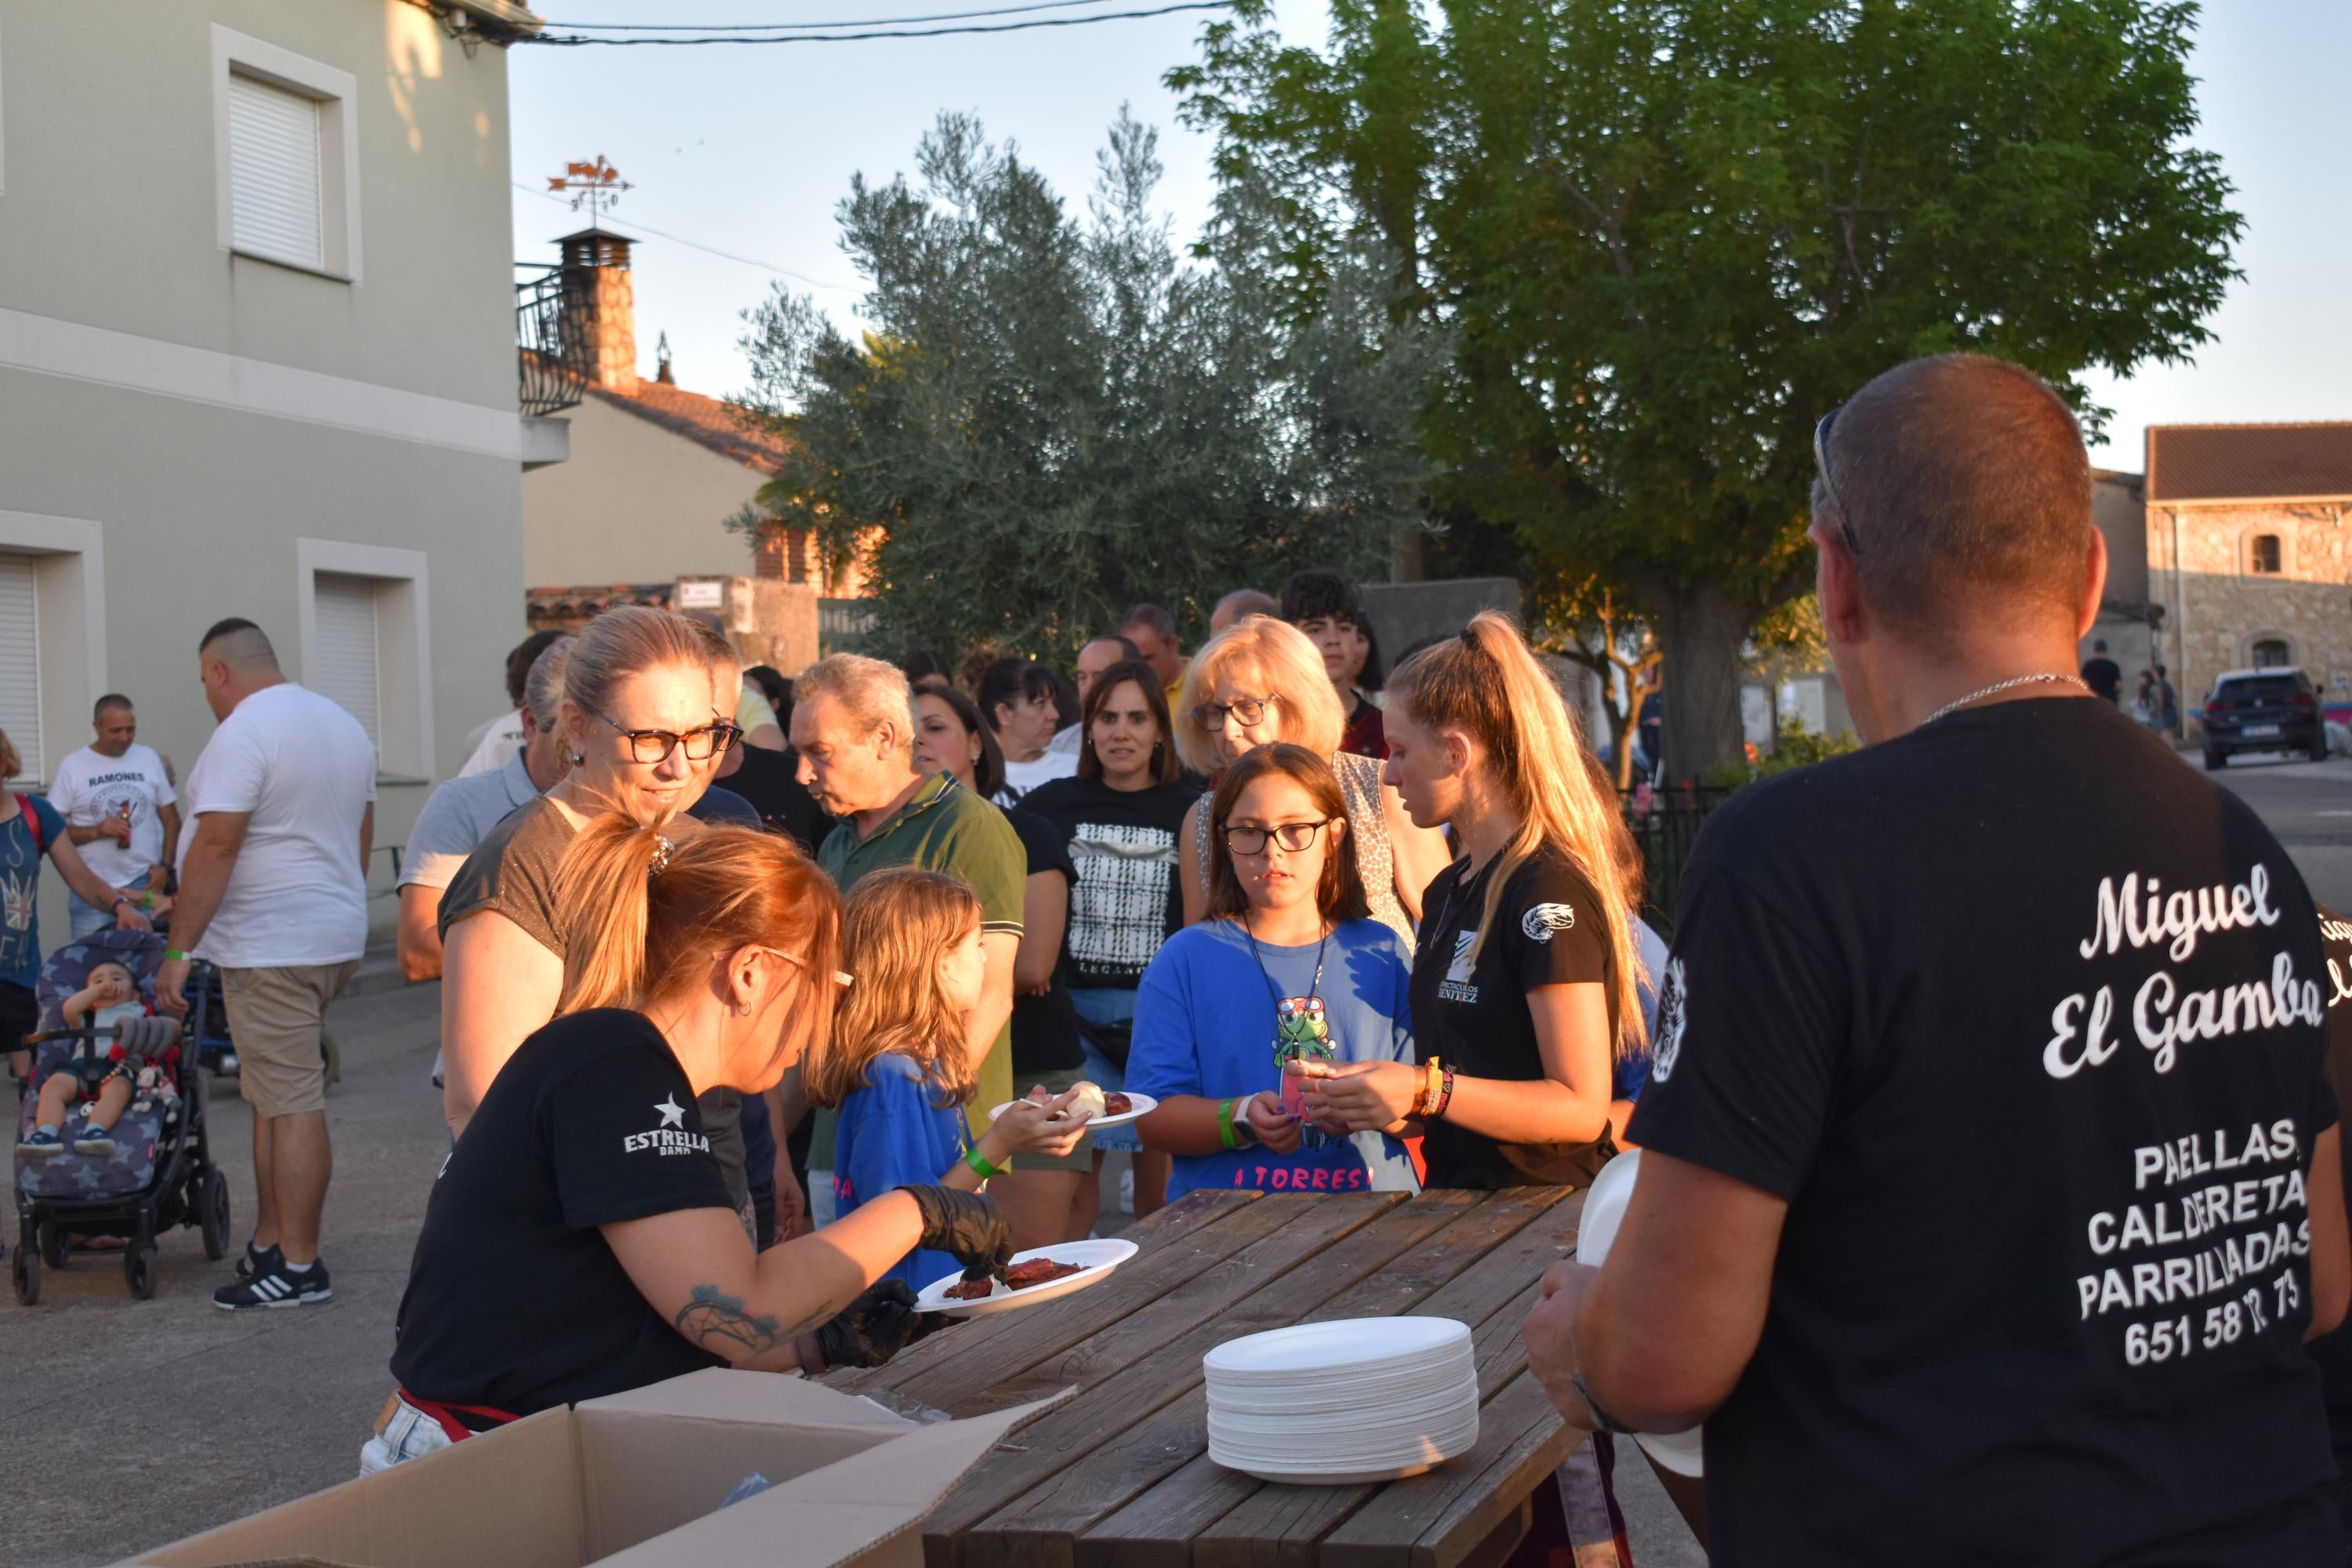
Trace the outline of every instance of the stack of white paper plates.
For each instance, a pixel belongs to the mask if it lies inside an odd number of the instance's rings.
[[[1417,1475],[1473,1447],[1478,1436],[1479,1396],[1471,1332],[1463,1322],[1440,1318],[1405,1317],[1337,1321],[1273,1331],[1221,1344],[1204,1357],[1210,1457],[1223,1466],[1265,1479],[1307,1484],[1360,1484]]]

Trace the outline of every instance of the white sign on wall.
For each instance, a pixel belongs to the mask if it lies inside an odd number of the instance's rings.
[[[677,604],[679,610],[702,609],[718,610],[724,606],[727,584],[722,580],[703,580],[699,581],[682,581],[677,584]]]

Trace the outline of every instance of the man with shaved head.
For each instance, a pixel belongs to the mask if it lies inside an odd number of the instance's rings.
[[[1706,1518],[1717,1563],[2342,1564],[2326,1412],[2303,1342],[2340,1321],[2352,1288],[2335,1101],[2323,1076],[2325,966],[2315,910],[2293,863],[2254,814],[2082,684],[2074,651],[2097,612],[2106,568],[2082,437],[2065,402],[2034,375],[1999,360],[1954,353],[1896,366],[1818,422],[1811,531],[1826,639],[1866,749],[1745,788],[1709,818],[1689,863],[1660,992],[1651,1079],[1628,1128],[1641,1171],[1604,1267],[1556,1266],[1525,1327],[1531,1370],[1570,1420],[1591,1428],[1679,1432],[1704,1421]]]
[[[251,1105],[257,1214],[237,1282],[216,1290],[215,1305],[236,1310],[320,1304],[332,1298],[318,1240],[331,1170],[320,1038],[324,1012],[351,977],[367,941],[365,868],[371,849],[376,756],[361,723],[333,701],[286,679],[269,639],[254,622],[234,617],[214,625],[199,642],[200,679],[219,727],[192,770],[187,788],[192,826],[182,848],[181,889],[155,993],[166,1010],[185,1012],[182,992],[193,957],[218,964],[242,1096]]]

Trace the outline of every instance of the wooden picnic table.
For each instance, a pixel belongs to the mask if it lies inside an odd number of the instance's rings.
[[[1142,1250],[1101,1284],[1033,1308],[973,1319],[931,1337],[883,1368],[836,1372],[826,1383],[916,1416],[971,1415],[1075,1388],[1077,1392],[1013,1434],[963,1479],[924,1522],[928,1568],[1175,1568],[1291,1564],[1303,1568],[1478,1568],[1505,1557],[1527,1530],[1526,1499],[1584,1435],[1564,1424],[1526,1367],[1519,1329],[1547,1267],[1572,1255],[1582,1195],[1554,1187],[1500,1190],[1327,1194],[1197,1191],[1129,1230]],[[1455,1318],[1472,1327],[1483,1407],[1475,1448],[1422,1477],[1385,1484],[1319,1487],[1265,1483],[1215,1465],[1207,1458],[1202,1355],[1232,1338],[1296,1323],[1406,1313]]]

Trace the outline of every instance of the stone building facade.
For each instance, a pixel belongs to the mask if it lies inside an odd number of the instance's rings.
[[[2158,426],[2146,432],[2146,576],[2149,599],[2159,611],[2155,658],[2168,666],[2193,734],[2195,711],[2223,671],[2251,668],[2299,667],[2310,676],[2333,718],[2352,711],[2352,422],[2284,425]]]

